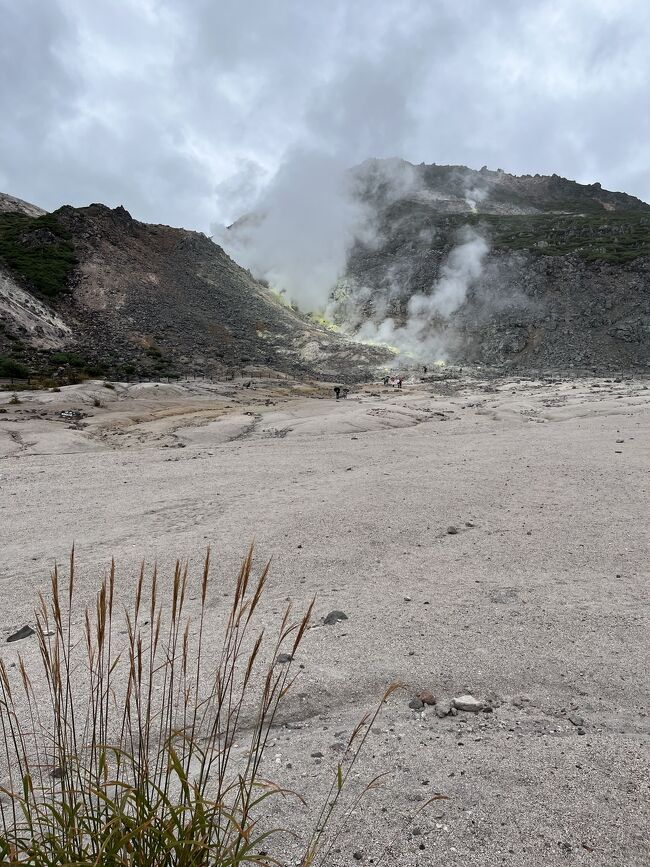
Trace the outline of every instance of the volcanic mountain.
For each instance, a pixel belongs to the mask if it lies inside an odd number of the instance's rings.
[[[650,367],[650,205],[626,194],[604,190],[599,184],[584,185],[556,176],[514,176],[500,170],[473,170],[463,166],[413,165],[402,160],[369,160],[354,170],[356,194],[368,209],[368,225],[350,250],[346,277],[337,288],[338,320],[368,333],[369,326],[390,337],[391,332],[410,342],[416,356],[425,361],[439,353],[450,361],[535,369],[582,368],[619,369]],[[476,258],[466,262],[465,253]]]
[[[268,368],[298,375],[318,375],[340,379],[361,377],[388,357],[387,351],[354,342],[320,325],[291,308],[227,256],[223,250],[202,233],[138,222],[122,207],[111,209],[97,203],[84,208],[63,207],[49,214],[10,197],[2,197],[0,219],[0,358],[16,360],[36,372],[51,372],[61,367],[92,375],[153,376],[199,374],[220,375],[237,369]]]
[[[355,194],[368,218],[362,232],[351,243],[345,276],[333,290],[334,319],[353,337],[370,336],[403,348],[402,358],[425,364],[441,358],[458,363],[527,370],[646,370],[650,365],[650,206],[631,196],[553,176],[516,176],[486,168],[476,171],[463,166],[413,165],[402,160],[370,160],[353,170]],[[365,378],[393,357],[387,350],[351,340],[292,309],[202,233],[138,222],[124,209],[95,204],[85,208],[64,207],[51,213],[4,194],[0,198],[0,376],[18,367],[41,375],[62,372],[117,377],[156,377],[198,374],[223,375],[234,370],[268,369],[340,379]]]

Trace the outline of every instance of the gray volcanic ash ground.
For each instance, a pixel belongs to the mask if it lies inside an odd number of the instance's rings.
[[[368,795],[337,842],[326,864],[373,863],[402,827],[384,862],[395,865],[642,865],[650,863],[648,712],[648,472],[650,392],[642,379],[474,379],[407,381],[402,392],[376,384],[353,389],[346,401],[334,402],[330,386],[265,382],[114,385],[92,382],[51,392],[22,393],[17,405],[0,395],[0,499],[2,612],[0,654],[9,667],[21,652],[30,666],[38,653],[33,636],[7,644],[7,637],[28,623],[55,560],[64,563],[75,541],[80,597],[90,599],[111,558],[116,557],[119,598],[130,598],[141,558],[166,570],[178,556],[198,565],[208,542],[212,545],[216,575],[229,580],[254,537],[257,566],[273,558],[264,618],[274,623],[290,597],[300,610],[316,594],[315,620],[293,665],[299,675],[268,750],[265,773],[307,797],[308,808],[278,801],[276,823],[304,829],[326,789],[348,734],[394,680],[405,686],[387,701],[359,761],[355,786],[386,770],[386,788]],[[448,711],[448,701],[469,693],[491,712]],[[420,706],[413,698],[422,690],[431,690],[438,704]],[[334,609],[348,618],[325,626],[323,620]],[[435,792],[449,796],[415,815]],[[286,842],[289,864],[299,850]],[[224,587],[215,581],[215,605]]]

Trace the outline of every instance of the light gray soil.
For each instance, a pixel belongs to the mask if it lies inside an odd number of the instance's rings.
[[[9,665],[19,652],[34,661],[35,639],[4,643],[10,633],[33,620],[32,609],[55,561],[64,562],[75,541],[81,592],[89,597],[114,555],[123,592],[129,589],[142,557],[165,568],[180,556],[197,563],[211,542],[217,574],[230,576],[253,537],[259,564],[272,557],[268,619],[293,597],[299,609],[317,594],[315,621],[294,664],[299,676],[268,754],[268,776],[295,788],[315,806],[325,790],[348,734],[394,680],[405,685],[387,701],[356,769],[358,786],[386,770],[386,788],[366,796],[328,858],[328,866],[375,862],[399,829],[407,825],[382,863],[398,865],[650,865],[648,518],[650,392],[642,381],[405,383],[404,392],[372,385],[336,403],[325,389],[193,385],[105,389],[98,383],[27,397],[17,407],[0,398],[0,452],[1,616],[0,653]],[[408,703],[424,687],[441,700],[468,693],[491,702],[494,712],[437,717],[433,707],[413,711]],[[278,807],[277,822],[301,826],[307,819],[289,800]],[[67,408],[88,413],[77,430],[58,414]],[[349,619],[321,627],[322,618],[336,608]],[[449,796],[414,816],[434,792]],[[91,405],[95,393],[101,393],[103,408]]]

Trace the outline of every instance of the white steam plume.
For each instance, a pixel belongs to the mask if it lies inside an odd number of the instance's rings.
[[[329,305],[331,292],[337,282],[345,273],[349,249],[358,238],[371,248],[380,242],[373,222],[376,215],[374,207],[379,198],[385,204],[408,195],[416,185],[415,168],[403,160],[369,160],[355,172],[336,158],[314,151],[300,150],[292,153],[269,184],[249,207],[249,214],[229,228],[213,227],[214,237],[238,263],[250,269],[256,278],[268,281],[272,288],[283,293],[304,312],[325,311]]]
[[[418,360],[445,360],[453,336],[450,332],[448,320],[463,304],[471,287],[475,285],[482,275],[484,259],[489,250],[486,240],[471,227],[465,226],[461,233],[459,245],[453,249],[442,269],[441,273],[428,294],[419,293],[412,296],[408,302],[406,323],[398,325],[393,317],[389,317],[378,323],[371,321],[365,322],[357,332],[360,339],[392,345],[408,356]]]
[[[488,193],[485,189],[476,186],[465,191],[465,199],[471,211],[476,213],[477,209],[477,205],[483,201],[487,197]]]
[[[483,260],[489,249],[486,240],[473,229],[466,226],[461,233],[460,244],[452,250],[447,261],[442,269],[441,274],[428,295],[420,294],[413,295],[409,301],[408,310],[410,317],[425,318],[429,319],[436,316],[447,318],[459,308],[465,300],[468,289],[482,274]]]
[[[450,192],[425,186],[416,168],[403,160],[368,160],[354,170],[322,152],[303,149],[295,151],[246,209],[249,213],[228,229],[215,230],[219,241],[233,258],[305,312],[320,312],[340,323],[346,332],[360,340],[389,344],[415,359],[445,359],[453,345],[453,329],[449,327],[449,317],[464,303],[469,289],[480,277],[488,246],[484,238],[468,226],[463,229],[430,291],[413,295],[407,303],[405,322],[397,322],[393,312],[402,308],[412,280],[415,259],[401,257],[387,263],[379,286],[371,288],[345,278],[349,251],[357,239],[367,250],[374,250],[388,241],[379,226],[379,217],[392,202],[434,196],[444,201]],[[429,246],[437,229],[421,226],[413,238],[414,249]],[[486,195],[486,191],[469,185],[461,194],[470,210]],[[253,188],[256,178],[241,178],[239,189]],[[390,234],[396,230],[395,225],[383,228]]]
[[[306,312],[324,308],[332,288],[344,270],[349,246],[365,221],[365,208],[353,195],[350,187],[352,180],[345,166],[336,159],[317,152],[300,151],[292,154],[252,206],[253,212],[226,230],[213,229],[219,241],[238,263],[249,268],[256,278],[267,280],[275,290],[285,292],[288,299]]]

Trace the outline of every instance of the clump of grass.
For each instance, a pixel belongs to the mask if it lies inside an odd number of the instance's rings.
[[[22,402],[16,393],[14,393],[10,399],[8,404],[14,405],[18,405],[22,403]]]
[[[292,666],[275,662],[281,649],[294,657],[305,635],[314,602],[295,620],[288,606],[273,638],[255,625],[268,574],[268,564],[257,579],[252,575],[253,553],[250,549],[241,567],[220,628],[212,622],[209,550],[197,589],[190,589],[187,569],[177,562],[170,588],[166,592],[155,568],[149,581],[142,566],[132,602],[121,615],[115,600],[115,565],[101,584],[93,609],[86,609],[77,637],[74,550],[65,587],[54,569],[50,601],[41,596],[34,623],[45,687],[32,677],[20,656],[14,678],[0,658],[0,719],[4,743],[5,803],[1,804],[0,860],[5,863],[40,865],[169,865],[173,867],[234,867],[241,864],[280,864],[269,852],[275,831],[264,824],[270,816],[267,798],[290,794],[262,777],[261,764],[278,710],[293,681]],[[325,833],[352,769],[380,708],[353,732],[314,832],[305,845],[302,865],[324,864],[333,842],[325,843]],[[191,592],[201,599],[194,622],[185,611]],[[244,754],[235,746],[247,743]]]

